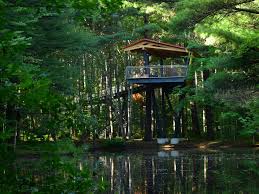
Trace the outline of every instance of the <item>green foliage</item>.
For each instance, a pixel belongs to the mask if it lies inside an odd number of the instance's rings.
[[[141,34],[142,36],[147,32],[152,34],[153,33],[160,32],[161,30],[160,26],[156,25],[158,24],[154,24],[150,23],[152,24],[148,24],[142,27],[137,28],[136,27],[135,32]]]
[[[104,142],[102,142],[102,146],[105,148],[123,148],[125,145],[125,140],[124,140],[120,138],[114,138],[110,139],[104,140]]]
[[[169,2],[104,0],[63,1],[59,0],[51,1],[27,0],[25,1],[0,1],[0,110],[1,136],[2,141],[12,140],[16,131],[23,141],[56,141],[65,137],[76,139],[85,139],[102,135],[103,130],[107,130],[112,121],[114,129],[114,136],[121,135],[125,115],[120,115],[125,107],[121,102],[114,101],[110,102],[110,91],[123,85],[125,81],[124,76],[126,58],[122,53],[122,49],[127,41],[142,37],[145,33],[151,38],[183,43],[194,53],[193,65],[189,67],[188,81],[193,82],[195,74],[197,78],[197,88],[190,84],[184,88],[175,90],[171,97],[178,101],[178,95],[186,95],[185,99],[173,104],[173,113],[180,113],[182,109],[188,109],[191,101],[197,104],[198,118],[202,120],[202,111],[209,106],[214,113],[215,127],[221,134],[227,125],[234,127],[232,113],[240,116],[236,125],[238,134],[241,130],[255,127],[254,117],[250,108],[242,105],[256,96],[255,85],[258,81],[257,49],[258,45],[258,35],[255,27],[258,21],[253,13],[257,3],[244,1],[200,0]],[[132,118],[134,137],[143,136],[141,116],[142,112]],[[132,64],[136,63],[139,57],[128,56]],[[202,80],[202,73],[206,72],[210,75],[206,80]],[[149,24],[144,24],[144,16],[148,18]],[[136,110],[141,107],[135,105],[132,109]],[[170,130],[173,126],[168,123]],[[187,110],[187,117],[191,114]],[[250,127],[246,123],[253,123]],[[178,63],[179,59],[173,62]]]
[[[258,61],[254,58],[258,58],[258,52],[254,52],[258,46],[258,34],[254,26],[259,22],[254,11],[258,3],[253,1],[222,1],[224,0],[210,1],[193,0],[191,1],[184,0],[176,2],[176,15],[170,20],[170,30],[178,36],[172,39],[178,42],[184,41],[188,46],[189,50],[194,51],[195,57],[189,71],[188,81],[192,81],[196,75],[197,82],[195,87],[190,85],[181,90],[187,95],[187,100],[197,103],[198,111],[209,105],[213,112],[214,130],[217,131],[217,137],[232,138],[236,139],[240,134],[250,136],[254,136],[258,127],[256,120],[258,121],[256,108],[251,108],[252,104],[256,104],[253,100],[259,97],[256,91],[256,85],[258,82]],[[210,76],[202,80],[205,73]]]
[[[259,135],[259,101],[258,99],[254,99],[254,100],[248,103],[248,113],[246,117],[240,117],[240,120],[244,127],[245,128],[241,131],[241,135],[250,137],[252,136]]]
[[[259,71],[258,60],[258,18],[255,10],[258,6],[258,1],[234,0],[182,0],[175,3],[170,1],[83,0],[79,1],[73,0],[34,0],[14,1],[0,0],[0,145],[5,147],[5,156],[10,147],[5,143],[17,141],[18,153],[38,153],[45,156],[52,152],[56,156],[69,154],[75,156],[83,151],[72,143],[72,139],[85,141],[90,138],[95,139],[104,135],[103,130],[107,134],[109,128],[113,127],[113,137],[120,136],[126,127],[126,103],[120,99],[112,100],[113,90],[125,85],[124,73],[126,65],[138,63],[139,56],[124,55],[122,51],[125,44],[146,34],[151,38],[184,44],[195,56],[189,69],[189,73],[186,87],[176,88],[170,97],[172,102],[173,111],[166,104],[167,122],[167,133],[173,136],[172,114],[186,114],[180,123],[185,126],[185,136],[201,138],[210,124],[215,132],[217,138],[235,139],[242,137],[258,137],[259,121],[257,88]],[[70,164],[57,157],[45,161],[43,165],[38,167],[38,171],[28,173],[29,177],[23,176],[23,167],[18,165],[15,171],[10,166],[6,167],[9,178],[6,182],[12,180],[12,184],[4,188],[0,187],[0,192],[10,191],[28,193],[38,192],[45,193],[51,192],[58,193],[96,193],[103,191],[104,182],[94,179],[88,170],[77,170],[75,163]],[[143,138],[143,104],[135,104],[132,108],[132,137]],[[116,138],[103,141],[103,146],[107,148],[122,148],[126,145],[123,139]],[[192,130],[192,107],[195,103],[200,134]],[[208,110],[212,111],[209,118],[212,123],[206,123]],[[148,17],[149,23],[144,25],[144,17]],[[248,164],[253,173],[254,164]],[[177,63],[181,60],[176,60],[172,63]],[[42,170],[45,174],[37,173]],[[185,100],[178,97],[185,96]],[[7,172],[1,168],[0,172]]]
[[[183,1],[179,1],[176,5],[177,17],[173,18],[173,19],[170,24],[173,29],[178,31],[179,32],[184,31],[188,31],[192,30],[196,27],[197,23],[198,25],[208,21],[211,25],[216,19],[216,21],[220,19],[222,17],[216,14],[227,14],[227,12],[231,13],[236,11],[235,10],[236,6],[242,4],[246,3],[250,3],[252,1],[240,0],[230,0],[226,1],[222,0],[190,0],[192,1],[186,0],[181,0]],[[250,4],[248,4],[248,7],[252,7],[256,6],[256,3]],[[219,16],[215,18],[213,16]]]

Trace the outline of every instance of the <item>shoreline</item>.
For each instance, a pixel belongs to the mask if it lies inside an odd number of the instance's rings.
[[[109,152],[118,151],[149,150],[165,151],[176,150],[184,150],[195,149],[199,150],[214,149],[218,149],[239,148],[259,148],[259,141],[255,144],[250,143],[242,141],[238,142],[237,140],[236,142],[215,140],[215,141],[184,141],[174,145],[170,144],[165,144],[161,145],[159,144],[155,141],[146,142],[141,140],[129,140],[131,141],[126,141],[124,146],[112,147],[106,147],[100,142],[96,142],[95,145],[91,144],[90,151],[90,152],[95,151],[111,151]]]
[[[90,153],[99,152],[147,152],[174,151],[178,151],[176,150],[183,151],[193,150],[202,151],[218,150],[239,149],[259,149],[259,141],[255,144],[250,143],[245,141],[237,141],[233,142],[229,141],[222,141],[216,140],[218,141],[193,140],[183,141],[178,144],[174,145],[169,144],[159,145],[155,140],[147,142],[140,140],[130,140],[126,141],[122,144],[118,145],[108,145],[103,143],[108,140],[96,140],[95,145],[90,141],[85,144],[76,144],[76,149],[68,149],[62,148],[54,153],[63,156],[72,156],[75,154],[84,154],[88,152]],[[55,145],[54,142],[49,143],[45,142],[42,147],[42,143],[37,144],[32,146],[24,144],[22,145],[17,145],[17,148],[15,152],[16,156],[33,158],[37,158],[43,155],[52,155],[54,150],[48,149],[48,147],[44,147],[44,145]],[[8,150],[12,150],[11,144]],[[88,148],[82,148],[86,146]],[[56,145],[58,147],[59,147],[59,145]]]

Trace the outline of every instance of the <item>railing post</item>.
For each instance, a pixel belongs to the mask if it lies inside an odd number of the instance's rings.
[[[164,68],[163,64],[163,60],[164,59],[160,58],[160,74],[162,78],[164,75],[164,69],[162,68]]]
[[[151,73],[152,72],[156,72],[158,73],[158,77],[156,78],[161,78],[186,77],[187,75],[187,70],[188,70],[187,66],[183,65],[179,65],[169,66],[165,65],[153,66],[145,65],[147,66],[127,66],[125,75],[126,81],[127,79],[142,78],[146,78],[148,77],[144,75],[148,75],[149,78]]]
[[[150,69],[148,68],[149,66],[149,53],[148,55],[147,51],[144,50],[143,53],[144,60],[145,72],[148,76],[149,78],[150,73]]]

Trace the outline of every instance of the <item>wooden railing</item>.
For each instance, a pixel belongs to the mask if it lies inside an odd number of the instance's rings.
[[[182,77],[186,77],[187,73],[187,66],[181,65],[165,65],[161,66],[127,66],[126,69],[126,79],[132,79],[159,78],[165,78]]]

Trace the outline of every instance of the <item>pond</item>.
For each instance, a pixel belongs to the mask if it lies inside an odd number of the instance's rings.
[[[206,193],[212,194],[213,193],[259,193],[259,152],[255,150],[243,149],[239,150],[217,151],[197,151],[193,150],[177,151],[146,151],[114,153],[96,153],[91,156],[92,166],[109,184],[109,190],[105,193],[139,194],[168,193],[172,194],[197,193],[201,194]]]
[[[201,194],[206,193],[211,194],[216,193],[259,194],[259,150],[253,149],[234,149],[232,150],[220,150],[200,151],[196,150],[166,151],[129,151],[113,153],[109,152],[99,152],[83,154],[78,157],[54,155],[23,157],[0,160],[0,193],[74,193],[137,194],[178,194],[197,193]]]

